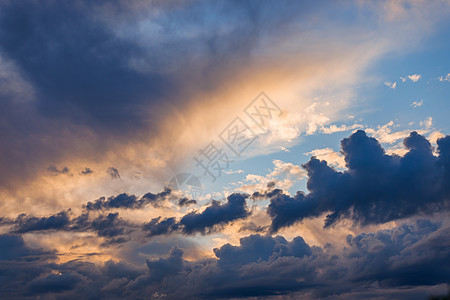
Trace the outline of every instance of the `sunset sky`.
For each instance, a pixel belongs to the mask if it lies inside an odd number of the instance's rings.
[[[16,1],[0,0],[0,299],[435,299],[450,292],[450,1],[385,1],[142,1]]]

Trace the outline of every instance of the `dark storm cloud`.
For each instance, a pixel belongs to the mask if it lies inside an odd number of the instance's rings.
[[[122,243],[128,241],[131,233],[139,229],[138,225],[119,217],[119,213],[115,213],[101,214],[95,217],[91,217],[88,212],[72,219],[68,230],[72,231],[83,232],[93,231],[100,237],[106,238],[106,242],[102,246],[115,243]]]
[[[66,274],[51,274],[32,280],[28,285],[29,292],[32,294],[59,293],[63,291],[71,290],[75,288],[78,283],[82,282],[82,276],[79,274],[64,273]]]
[[[326,219],[325,227],[331,226],[343,218],[348,218],[362,225],[382,223],[419,214],[428,214],[444,209],[448,209],[450,204],[450,164],[448,159],[450,151],[450,136],[438,140],[438,157],[433,155],[431,144],[422,136],[413,131],[403,142],[408,151],[403,157],[387,155],[376,139],[368,137],[364,131],[358,131],[347,138],[343,139],[341,144],[348,171],[338,172],[332,168],[324,161],[320,161],[314,157],[304,165],[309,177],[307,185],[310,194],[299,192],[294,197],[281,193],[277,193],[271,197],[271,202],[268,208],[268,212],[272,219],[272,230],[276,231],[306,218],[317,217],[323,213],[330,212]]]
[[[63,296],[68,299],[93,298],[124,299],[140,299],[148,296],[165,295],[164,299],[201,299],[263,297],[296,293],[296,297],[321,298],[358,295],[363,290],[367,298],[385,291],[399,291],[416,287],[434,286],[447,283],[450,276],[450,237],[448,224],[433,223],[427,220],[420,220],[390,229],[347,237],[347,243],[343,251],[330,246],[320,247],[310,246],[299,236],[290,241],[281,236],[252,235],[241,239],[238,246],[226,244],[214,250],[217,259],[211,259],[188,261],[183,258],[183,250],[176,247],[162,257],[148,260],[145,265],[136,266],[125,262],[108,262],[103,266],[77,260],[61,264],[48,262],[49,257],[45,252],[27,247],[19,236],[0,236],[1,257],[0,274],[7,274],[0,282],[0,296],[7,298],[22,298],[26,296]],[[427,296],[426,289],[416,297]],[[25,257],[35,257],[25,261]]]
[[[169,234],[173,232],[181,232],[188,235],[198,233],[206,234],[214,231],[221,226],[224,226],[236,220],[247,218],[251,214],[247,207],[246,200],[249,196],[245,194],[234,193],[228,196],[225,204],[215,200],[201,212],[197,212],[195,211],[187,214],[178,221],[174,218],[168,218],[162,219],[161,217],[155,218],[143,225],[143,230],[149,232],[147,236],[153,236],[165,234]]]
[[[312,254],[311,248],[305,242],[302,237],[295,237],[292,242],[288,242],[284,237],[278,236],[274,238],[270,236],[252,235],[247,237],[240,239],[240,246],[233,246],[229,244],[226,244],[219,248],[214,249],[214,253],[219,260],[219,264],[232,264],[243,265],[260,261],[266,261],[272,257],[279,257],[286,256],[301,257]]]
[[[38,249],[33,249],[26,246],[22,237],[17,235],[6,235],[2,234],[4,235],[0,235],[0,261],[27,260],[33,261],[37,258],[41,258],[47,256],[54,257],[51,252],[46,252],[42,250]]]
[[[180,223],[183,227],[183,232],[189,234],[196,233],[194,232],[206,233],[212,230],[216,226],[224,225],[235,220],[246,218],[250,213],[247,209],[246,200],[249,195],[235,193],[227,196],[227,202],[223,204],[218,201],[213,200],[212,204],[209,206],[201,213],[196,212],[192,212],[184,216],[180,221]]]
[[[160,206],[162,202],[168,199],[171,195],[171,190],[167,188],[161,192],[156,194],[148,193],[139,198],[134,195],[129,195],[125,193],[120,194],[116,196],[112,196],[107,198],[103,197],[98,199],[93,202],[89,202],[83,206],[86,210],[90,211],[95,210],[104,210],[121,208],[132,209],[140,209],[148,205],[151,205],[156,207]]]
[[[210,92],[222,86],[237,68],[250,63],[253,50],[260,46],[260,41],[268,37],[276,37],[306,12],[317,9],[315,3],[276,3],[253,1],[248,2],[222,1],[212,3],[201,1],[177,2],[155,1],[148,3],[139,1],[85,2],[59,1],[7,1],[1,3],[0,24],[0,61],[9,68],[6,76],[0,83],[0,114],[2,134],[0,138],[0,183],[5,186],[31,178],[45,166],[74,156],[101,159],[103,152],[143,137],[151,138],[160,133],[162,121],[171,113],[188,105],[194,94],[204,91]],[[17,89],[8,88],[19,85]]]
[[[161,216],[157,218],[153,218],[150,222],[144,224],[143,226],[143,230],[148,232],[148,236],[154,236],[168,234],[172,232],[177,230],[180,226],[176,220],[176,219],[172,217],[170,218],[166,218],[161,220]]]
[[[111,243],[122,243],[129,239],[129,234],[139,229],[139,226],[120,218],[118,213],[101,214],[96,216],[90,216],[89,213],[84,213],[77,217],[71,218],[68,211],[63,211],[47,217],[36,217],[23,214],[19,215],[16,219],[6,219],[0,220],[0,225],[9,226],[9,232],[17,234],[32,233],[52,231],[94,232],[100,237],[106,238],[106,244]]]
[[[88,11],[96,6],[63,2],[24,1],[3,5],[0,21],[0,42],[3,54],[12,59],[25,74],[39,94],[39,110],[49,116],[63,116],[75,119],[82,118],[84,122],[98,123],[117,128],[124,126],[134,126],[141,120],[133,117],[137,112],[132,110],[133,106],[143,101],[143,92],[153,91],[153,95],[159,94],[164,85],[163,75],[151,74],[147,77],[139,74],[128,67],[128,60],[134,56],[139,56],[142,50],[133,42],[117,38],[110,30]],[[123,106],[125,99],[131,104],[127,108]]]
[[[160,274],[164,279],[161,283],[147,275],[141,277],[129,284],[128,294],[136,297],[142,292],[156,291],[160,294],[165,294],[167,299],[205,299],[263,297],[296,293],[298,299],[307,296],[314,299],[333,298],[342,294],[351,295],[365,290],[369,298],[372,292],[374,296],[381,290],[402,290],[406,288],[438,285],[447,283],[450,273],[448,244],[450,240],[447,227],[424,220],[415,223],[402,225],[391,230],[382,230],[374,233],[349,236],[347,246],[342,253],[331,246],[321,247],[311,247],[300,237],[296,237],[290,243],[280,236],[275,237],[254,235],[242,238],[238,247],[227,244],[214,250],[217,260],[187,262],[177,258],[170,266],[173,271],[170,275]],[[379,288],[372,290],[369,287],[376,283]],[[162,260],[160,265],[169,264],[166,260]],[[421,297],[427,297],[426,292],[422,292]]]
[[[61,230],[66,229],[70,222],[70,218],[68,212],[62,211],[54,215],[48,217],[44,217],[40,218],[23,214],[19,215],[16,219],[10,222],[5,222],[5,225],[14,224],[11,229],[11,233],[24,233],[36,231],[55,230]]]

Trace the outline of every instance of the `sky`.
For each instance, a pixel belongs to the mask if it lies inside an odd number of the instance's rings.
[[[383,1],[157,1],[5,1],[0,1],[0,298],[10,299],[442,299],[450,294],[450,100],[450,2],[409,0]]]

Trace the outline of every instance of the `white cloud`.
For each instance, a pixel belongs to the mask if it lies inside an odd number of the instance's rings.
[[[321,127],[330,121],[330,119],[324,115],[323,114],[319,114],[317,115],[312,115],[310,120],[306,131],[306,135],[311,135],[317,132],[318,128]]]
[[[225,171],[225,174],[229,174],[227,175],[234,174],[239,174],[244,172],[243,170],[239,170],[233,171],[234,170],[232,170]]]
[[[295,165],[291,163],[287,163],[280,160],[273,160],[274,167],[272,171],[265,175],[248,174],[243,182],[238,182],[242,185],[237,190],[245,192],[252,193],[256,191],[263,191],[267,189],[267,184],[271,182],[275,182],[277,187],[281,188],[285,190],[290,188],[294,182],[302,179],[306,177],[306,171],[298,165]]]
[[[393,154],[400,156],[404,156],[408,151],[404,146],[402,142],[401,142],[396,145],[392,147],[386,149],[386,153],[389,155],[395,155]]]
[[[446,75],[438,77],[439,81],[442,82],[446,81],[450,82],[450,73],[449,73]]]
[[[320,128],[320,132],[326,134],[330,134],[338,132],[343,132],[352,130],[360,128],[363,128],[363,125],[359,124],[355,124],[348,126],[344,124],[339,126],[333,124],[327,127],[323,126]]]
[[[423,100],[422,98],[419,102],[415,101],[411,104],[411,107],[415,108],[420,107],[423,105]]]
[[[414,74],[406,76],[413,82],[418,82],[422,77],[422,75],[418,74]]]
[[[394,89],[396,88],[397,82],[392,82],[394,83],[386,81],[384,84],[389,87],[389,88]]]
[[[394,123],[394,121],[391,121],[384,125],[380,126],[375,129],[371,128],[366,128],[365,132],[377,139],[381,143],[393,144],[399,140],[405,138],[409,136],[410,132],[415,130],[420,134],[425,134],[429,132],[432,125],[432,118],[428,117],[427,119],[419,123],[423,129],[408,129],[397,131],[393,131],[394,128],[399,126]]]
[[[400,78],[402,82],[406,82],[407,79],[404,77],[400,77]]]
[[[410,132],[410,130],[405,130],[401,131],[393,132],[392,128],[396,127],[394,121],[391,121],[384,125],[378,126],[377,125],[377,129],[368,128],[367,127],[366,132],[374,137],[381,143],[385,143],[392,144],[396,142],[397,140],[402,139],[408,136]]]
[[[431,116],[429,117],[425,120],[420,122],[420,126],[422,126],[426,128],[424,129],[428,129],[427,130],[431,128],[432,126],[432,118]]]
[[[324,148],[322,149],[316,149],[309,152],[305,153],[305,155],[315,156],[318,159],[327,161],[328,164],[334,167],[341,169],[345,169],[346,167],[344,157],[340,152],[337,152],[330,148]]]
[[[436,144],[438,139],[445,137],[445,133],[444,135],[443,133],[439,131],[435,131],[433,132],[428,136],[428,140],[431,142],[429,143]]]

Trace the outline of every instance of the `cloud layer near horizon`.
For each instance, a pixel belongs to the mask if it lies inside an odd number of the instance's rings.
[[[1,228],[9,228],[8,233],[0,235],[2,274],[9,274],[2,283],[1,297],[25,297],[29,295],[56,295],[70,299],[81,296],[116,299],[123,297],[137,299],[150,295],[156,298],[162,295],[167,299],[254,297],[282,295],[288,294],[313,298],[338,297],[350,298],[363,291],[368,294],[408,287],[425,296],[431,288],[448,283],[450,272],[448,261],[450,245],[448,216],[450,176],[450,136],[438,139],[438,156],[434,156],[429,142],[414,131],[403,141],[408,151],[403,157],[386,154],[376,139],[368,137],[362,130],[341,141],[342,149],[348,170],[339,172],[313,157],[304,167],[308,172],[308,194],[299,192],[293,198],[269,183],[267,192],[250,195],[236,193],[228,196],[226,202],[212,200],[211,204],[189,211],[181,217],[159,217],[143,223],[120,217],[119,212],[142,210],[148,205],[157,207],[171,201],[178,206],[176,198],[170,198],[171,191],[167,189],[158,194],[148,193],[140,197],[125,194],[97,200],[84,205],[84,214],[74,216],[70,209],[47,217],[34,217],[23,214],[14,219],[0,218]],[[102,242],[98,251],[107,247],[118,250],[130,244],[152,245],[157,237],[165,237],[166,242],[178,236],[211,235],[218,234],[237,222],[252,220],[252,209],[246,204],[249,199],[256,201],[271,199],[267,211],[272,221],[271,228],[264,234],[254,234],[242,237],[238,245],[224,244],[214,249],[214,257],[185,260],[183,247],[173,247],[168,256],[147,259],[146,266],[127,261],[109,261],[99,266],[82,259],[59,263],[53,261],[62,254],[55,250],[45,250],[32,248],[25,244],[23,237],[30,234],[41,235],[60,233],[79,234],[95,234]],[[403,223],[392,228],[373,232],[348,235],[342,246],[329,244],[318,246],[307,244],[302,236],[296,236],[290,242],[284,237],[270,234],[282,228],[328,212],[324,230],[341,220],[348,219],[359,225],[376,224],[402,219]],[[17,286],[25,286],[23,293],[18,292]],[[367,288],[376,283],[380,284],[378,288]],[[258,231],[254,226],[246,229]],[[23,273],[32,274],[24,278]]]

